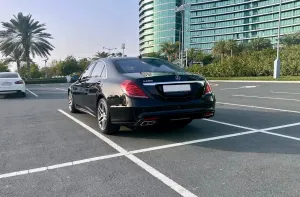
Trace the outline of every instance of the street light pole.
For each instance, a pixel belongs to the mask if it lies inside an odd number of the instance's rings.
[[[109,48],[103,47],[103,49],[107,49],[109,52],[109,56],[110,54],[111,49],[112,50],[116,50],[118,48]]]
[[[181,29],[182,33],[181,34],[181,64],[183,67],[184,62],[183,64],[184,47],[184,13],[186,6],[190,5],[188,3],[184,3],[184,0],[182,0],[182,5],[178,7],[176,7],[175,12],[181,12],[182,23],[181,26],[182,26]]]
[[[122,51],[123,49],[122,57],[124,57],[125,44],[124,42],[121,47]]]
[[[279,78],[280,74],[280,64],[281,66],[280,57],[280,40],[281,24],[281,14],[282,4],[282,0],[280,0],[279,11],[278,27],[277,48],[277,56],[275,61],[274,62],[274,69],[273,78],[275,79]]]
[[[45,67],[46,77],[48,77],[48,74],[46,66],[47,67],[48,56],[45,60],[43,60],[45,63]]]
[[[185,66],[188,67],[188,48],[186,48],[186,62]]]

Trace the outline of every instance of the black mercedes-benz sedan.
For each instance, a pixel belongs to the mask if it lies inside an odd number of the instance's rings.
[[[206,79],[200,75],[192,74],[164,60],[155,58],[128,57],[122,58],[106,58],[97,60],[91,63],[75,83],[70,86],[68,90],[69,108],[72,113],[80,111],[91,115],[97,118],[100,131],[106,134],[111,134],[119,130],[121,126],[126,126],[133,129],[144,127],[156,127],[168,125],[168,128],[178,128],[183,127],[190,123],[193,119],[200,119],[213,117],[215,113],[215,106],[216,100],[210,85]]]

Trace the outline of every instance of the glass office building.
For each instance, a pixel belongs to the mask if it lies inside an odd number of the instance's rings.
[[[231,39],[246,42],[254,38],[261,37],[271,39],[272,43],[276,43],[276,38],[278,31],[279,8],[280,0],[185,0],[184,4],[189,2],[190,6],[185,10],[184,19],[184,48],[194,48],[206,50],[210,51],[215,42],[223,39],[226,40]],[[182,4],[182,0],[140,0],[140,49],[142,54],[149,52],[158,51],[160,43],[167,41],[179,41],[179,34],[178,30],[181,25],[180,15],[176,14],[174,7]],[[300,31],[300,0],[282,0],[281,29],[281,35]]]
[[[187,20],[190,34],[185,36],[185,47],[192,48],[197,48],[210,50],[216,41],[232,39],[246,42],[253,38],[262,37],[271,39],[272,43],[276,43],[278,32],[278,24],[280,0],[200,0],[187,0],[186,2],[191,3],[190,10],[188,11],[190,14],[189,20]],[[281,34],[286,34],[300,31],[300,0],[282,0],[281,29]]]
[[[179,40],[179,33],[178,29],[181,24],[181,15],[175,13],[175,8],[181,4],[181,0],[139,0],[139,37],[140,53],[143,54],[147,53],[156,52],[160,49],[160,44],[167,41],[171,41],[174,42]]]

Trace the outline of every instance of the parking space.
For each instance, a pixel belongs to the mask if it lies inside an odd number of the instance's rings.
[[[298,142],[282,139],[264,134],[252,134],[237,137],[194,144],[191,146],[185,146],[169,149],[164,149],[149,153],[140,153],[137,156],[163,173],[167,176],[171,177],[198,196],[204,197],[219,196],[237,197],[244,196],[300,196],[299,174],[295,174],[299,167],[298,161],[300,160],[300,147]]]
[[[132,131],[124,127],[117,134],[110,136],[104,136],[97,132],[98,126],[95,118],[83,113],[73,114],[68,112],[67,89],[69,84],[35,85],[28,85],[28,98],[0,99],[0,119],[1,123],[0,154],[0,196],[188,196],[299,196],[300,190],[298,169],[300,145],[300,102],[300,97],[297,93],[297,84],[239,83],[213,83],[212,84],[217,97],[216,117],[208,120],[195,120],[185,128],[172,131],[166,130],[156,130]]]

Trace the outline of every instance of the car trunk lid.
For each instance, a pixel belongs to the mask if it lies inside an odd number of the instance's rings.
[[[149,72],[147,73],[135,73],[123,74],[126,76],[132,78],[139,83],[140,86],[147,92],[157,99],[167,101],[179,101],[177,102],[191,100],[200,98],[203,94],[205,83],[205,79],[201,76],[188,73],[184,72],[179,73],[177,72]]]

